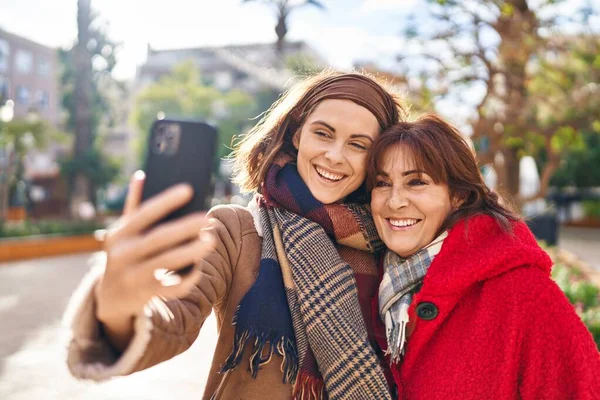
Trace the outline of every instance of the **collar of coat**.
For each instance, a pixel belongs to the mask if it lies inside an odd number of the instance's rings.
[[[512,222],[512,232],[505,232],[493,218],[485,215],[478,215],[459,222],[451,228],[438,255],[433,261],[423,281],[422,295],[442,296],[456,294],[465,290],[475,284],[485,281],[515,268],[526,266],[540,269],[549,275],[552,265],[552,261],[545,251],[539,246],[533,235],[525,223],[521,221]]]

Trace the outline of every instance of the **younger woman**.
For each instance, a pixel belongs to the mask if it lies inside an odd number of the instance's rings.
[[[355,73],[322,73],[293,87],[246,137],[235,152],[237,180],[243,189],[258,193],[249,207],[223,206],[212,208],[207,217],[193,216],[155,227],[151,225],[190,199],[190,187],[178,186],[138,206],[143,178],[133,179],[125,215],[106,240],[107,263],[105,271],[82,287],[82,298],[74,301],[77,311],[72,324],[73,336],[67,361],[74,376],[98,380],[142,370],[179,354],[193,343],[205,319],[214,309],[219,327],[219,337],[203,399],[348,399],[391,399],[380,352],[374,340],[370,303],[379,283],[373,253],[380,246],[364,195],[367,154],[380,132],[398,121],[400,108],[394,97],[369,77]],[[185,279],[171,274],[158,279],[160,269],[176,270],[196,261],[197,269]]]

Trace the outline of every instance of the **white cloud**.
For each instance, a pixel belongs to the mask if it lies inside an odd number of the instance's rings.
[[[355,12],[358,14],[375,12],[376,11],[407,11],[413,9],[416,3],[417,3],[421,0],[364,0],[360,8]]]

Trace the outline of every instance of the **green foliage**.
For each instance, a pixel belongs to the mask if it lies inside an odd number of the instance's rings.
[[[515,8],[512,4],[508,3],[504,3],[501,7],[501,12],[503,16],[509,17],[513,15],[515,10]]]
[[[541,128],[548,130],[552,127],[550,144],[553,152],[563,155],[563,162],[560,167],[563,173],[559,170],[553,180],[554,184],[560,184],[569,179],[566,172],[573,174],[580,163],[577,159],[586,160],[586,170],[600,169],[600,159],[589,165],[596,157],[594,132],[600,129],[600,125],[597,120],[597,111],[600,101],[597,90],[593,89],[592,83],[600,79],[600,64],[595,63],[600,47],[600,42],[596,36],[578,35],[570,39],[564,52],[557,57],[557,54],[539,57],[536,61],[538,65],[536,72],[531,78],[528,87],[531,98],[537,102],[532,109],[532,116]],[[538,161],[543,165],[544,159],[538,156]]]
[[[551,139],[551,146],[553,151],[557,153],[561,153],[565,149],[569,148],[573,151],[581,151],[585,149],[585,142],[583,141],[581,133],[570,126],[562,126],[556,130],[554,134]]]
[[[591,217],[600,218],[600,201],[598,200],[588,200],[582,202],[583,209],[584,211],[584,215],[587,217]]]
[[[91,12],[91,18],[90,25],[86,27],[78,26],[78,38],[90,36],[86,46],[88,53],[86,57],[86,69],[76,68],[77,42],[70,49],[59,49],[61,102],[66,115],[65,125],[66,129],[74,138],[73,143],[79,138],[84,136],[83,132],[87,132],[87,126],[92,131],[88,141],[84,141],[89,148],[81,150],[83,147],[74,148],[73,152],[68,159],[61,160],[61,173],[72,188],[76,174],[81,173],[88,179],[93,190],[97,189],[113,180],[118,175],[119,167],[115,162],[101,152],[101,143],[98,139],[100,129],[114,126],[117,112],[114,108],[120,106],[112,101],[111,97],[116,93],[124,93],[124,84],[115,80],[111,75],[117,63],[117,54],[120,44],[113,41],[108,37],[106,24],[100,23],[97,14]],[[82,94],[78,92],[88,85],[91,90],[88,117],[85,121],[76,121],[77,100]],[[86,82],[83,77],[90,77],[91,81]],[[93,195],[91,200],[95,200]]]
[[[223,158],[229,154],[233,136],[242,133],[247,126],[251,124],[250,118],[254,116],[259,112],[256,102],[246,93],[236,89],[224,92],[203,83],[199,71],[193,62],[189,61],[176,66],[172,73],[147,87],[138,95],[132,117],[134,124],[139,128],[138,157],[141,159],[145,153],[148,133],[153,122],[159,113],[163,113],[168,117],[177,117],[216,122],[219,130],[218,158]]]
[[[596,307],[591,309],[586,310],[580,313],[580,316],[582,320],[587,327],[595,341],[598,347],[600,348],[600,308]]]
[[[525,142],[522,137],[508,136],[504,139],[505,146],[508,148],[518,149],[523,148],[524,144],[525,146]]]
[[[518,159],[525,155],[534,155],[543,175],[555,171],[557,161],[570,152],[588,152],[582,133],[590,129],[600,110],[600,93],[595,82],[600,82],[600,41],[589,24],[585,23],[576,5],[565,16],[559,4],[563,0],[542,0],[537,2],[477,0],[470,2],[468,6],[457,0],[427,0],[429,21],[423,24],[423,14],[419,11],[420,26],[412,23],[410,18],[403,24],[405,37],[421,45],[418,50],[406,50],[397,58],[409,77],[416,77],[422,69],[427,73],[419,75],[421,86],[436,90],[440,98],[468,98],[471,104],[473,88],[485,90],[480,103],[473,106],[478,115],[470,120],[481,160],[493,163],[494,155],[500,152],[506,154],[516,151],[517,159],[505,157],[505,163],[496,167],[503,182],[497,182],[508,191],[517,194],[518,186]],[[564,24],[559,23],[564,17],[575,24],[581,21],[580,30],[565,32]],[[427,60],[423,67],[413,61],[415,56]],[[495,132],[496,122],[504,126],[503,132]],[[543,179],[541,191],[546,191],[547,180]],[[590,13],[599,9],[589,4]],[[502,140],[495,140],[494,135],[500,134]]]
[[[117,161],[105,156],[95,148],[91,148],[81,157],[64,159],[60,161],[61,169],[61,174],[66,177],[68,182],[71,182],[77,174],[83,172],[96,187],[101,187],[113,181],[118,176],[120,169],[120,165]]]
[[[96,133],[101,122],[106,118],[110,125],[111,114],[111,107],[105,92],[108,87],[123,91],[123,84],[113,79],[111,74],[117,62],[116,53],[121,45],[109,39],[104,26],[98,25],[93,22],[90,28],[91,41],[88,45],[92,62],[92,105],[91,116],[94,133]],[[60,67],[61,104],[67,113],[65,124],[68,131],[74,132],[76,127],[75,122],[75,83],[76,75],[74,59],[74,52],[75,46],[69,49],[58,49]]]
[[[51,131],[47,124],[34,117],[30,117],[23,119],[16,119],[6,123],[0,122],[0,150],[13,155],[8,157],[8,161],[0,173],[0,193],[2,196],[0,199],[0,217],[4,216],[6,211],[5,207],[9,202],[10,197],[19,182],[23,180],[24,169],[23,160],[30,146],[34,148],[44,148],[47,143],[47,139],[52,136]]]
[[[600,289],[592,283],[585,279],[582,273],[573,265],[568,265],[555,260],[555,264],[552,274],[553,278],[569,300],[574,306],[577,313],[590,331],[599,349],[600,349]]]
[[[583,144],[566,152],[560,163],[559,168],[554,175],[551,181],[552,185],[558,187],[570,186],[585,187],[589,187],[600,186],[600,133],[592,131],[585,130],[580,133],[580,137]]]
[[[26,138],[29,134],[33,140],[32,145],[37,148],[43,148],[46,144],[47,134],[50,128],[43,121],[36,119],[29,119],[16,119],[6,123],[0,123],[0,147],[10,145],[19,156],[23,156],[27,149]]]
[[[97,221],[88,221],[76,220],[72,221],[64,220],[44,220],[42,221],[27,221],[19,223],[9,223],[0,224],[0,239],[23,237],[37,235],[50,235],[54,234],[69,235],[73,235],[91,233],[98,229],[104,228],[104,224]]]
[[[296,54],[290,55],[285,58],[285,64],[286,68],[292,71],[296,75],[310,75],[314,74],[318,72],[323,69],[314,61],[303,54],[297,53]]]

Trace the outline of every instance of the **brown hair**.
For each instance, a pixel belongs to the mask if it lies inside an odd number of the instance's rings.
[[[263,116],[256,126],[237,143],[232,154],[234,161],[233,169],[234,181],[245,192],[258,191],[268,169],[279,152],[298,154],[292,143],[293,136],[302,126],[306,118],[320,102],[326,99],[346,99],[366,108],[377,118],[382,131],[398,121],[400,113],[404,116],[404,111],[398,99],[382,87],[374,78],[359,72],[346,73],[328,70],[298,82],[282,95]]]
[[[511,231],[511,221],[522,219],[513,210],[500,203],[498,195],[487,187],[478,168],[473,151],[469,147],[466,141],[455,127],[434,114],[427,114],[412,122],[399,122],[380,135],[371,149],[368,162],[368,186],[370,191],[374,186],[376,178],[382,171],[384,155],[400,146],[410,153],[417,169],[426,172],[438,184],[447,184],[451,197],[463,200],[462,204],[448,216],[441,230],[450,228],[458,221],[480,213],[492,216],[506,231]]]

